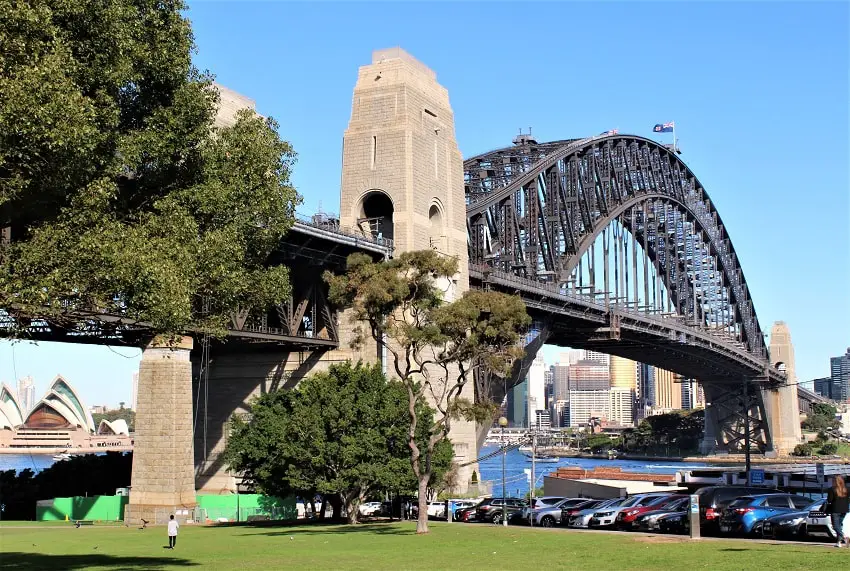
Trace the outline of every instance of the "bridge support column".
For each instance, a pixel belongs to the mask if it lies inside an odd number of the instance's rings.
[[[192,413],[192,384],[190,354],[193,343],[191,337],[183,337],[178,344],[169,347],[162,339],[156,339],[144,350],[139,369],[136,427],[130,498],[125,513],[125,522],[136,524],[142,519],[155,523],[165,523],[172,512],[180,520],[179,510],[195,507],[196,503],[193,470]]]
[[[796,384],[775,389],[763,389],[763,396],[769,430],[772,437],[772,450],[779,455],[790,454],[801,440],[801,433],[797,389]]]

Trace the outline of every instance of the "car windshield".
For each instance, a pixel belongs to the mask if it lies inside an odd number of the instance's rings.
[[[655,506],[671,502],[671,498],[664,496],[660,496],[655,498],[649,498],[643,502],[643,505],[648,506]]]

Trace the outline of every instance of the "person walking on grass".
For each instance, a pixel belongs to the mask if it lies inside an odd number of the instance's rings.
[[[850,538],[850,530],[843,530],[843,522],[850,508],[848,504],[848,491],[843,477],[839,475],[834,475],[832,486],[828,491],[826,505],[828,514],[830,513],[833,528],[836,534],[836,547],[841,547],[843,542],[846,544]]]
[[[175,519],[174,515],[172,514],[168,523],[168,530],[169,548],[173,549],[176,544],[176,540],[179,528],[179,523]]]

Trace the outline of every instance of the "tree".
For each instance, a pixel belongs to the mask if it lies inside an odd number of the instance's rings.
[[[396,381],[388,381],[378,366],[346,363],[331,366],[327,373],[318,373],[303,380],[296,389],[276,391],[259,396],[252,405],[250,421],[234,417],[226,454],[231,469],[241,472],[263,492],[270,495],[285,496],[294,493],[309,497],[317,493],[340,496],[350,523],[356,523],[360,505],[369,494],[380,489],[405,490],[411,487],[413,477],[405,451],[407,424],[407,401],[405,389]],[[441,448],[440,470],[444,473],[451,463],[452,452],[450,444]],[[421,402],[417,412],[427,418],[430,410]]]
[[[812,431],[821,432],[837,428],[841,423],[835,419],[837,411],[836,407],[827,403],[814,403],[812,406],[812,412],[802,424],[802,428]]]
[[[178,333],[192,326],[223,333],[231,314],[242,308],[263,308],[287,299],[290,291],[286,267],[265,267],[266,259],[292,223],[297,196],[288,179],[296,156],[289,144],[279,138],[276,122],[244,109],[233,127],[214,128],[218,96],[209,76],[192,66],[193,37],[180,0],[115,0],[108,2],[77,2],[72,0],[0,1],[0,184],[0,226],[7,240],[0,239],[0,305],[25,327],[31,317],[69,325],[92,313],[113,313],[146,323],[154,332]]]
[[[329,300],[340,308],[350,308],[352,321],[368,324],[368,331],[359,330],[352,344],[362,344],[367,335],[388,350],[391,370],[407,389],[409,422],[407,444],[410,449],[410,463],[418,481],[419,513],[416,533],[427,533],[427,489],[433,473],[433,461],[436,447],[447,438],[454,418],[489,422],[495,410],[485,381],[492,375],[507,375],[515,359],[522,355],[519,332],[531,322],[521,298],[495,292],[470,290],[454,301],[447,303],[441,285],[449,284],[458,271],[457,259],[443,256],[431,250],[404,253],[389,261],[374,262],[364,254],[353,254],[348,258],[346,273],[342,275],[324,274],[329,286]],[[432,422],[423,418],[417,406],[425,400],[437,410]],[[477,401],[464,391],[473,379]],[[428,437],[423,444],[417,439],[422,429]]]

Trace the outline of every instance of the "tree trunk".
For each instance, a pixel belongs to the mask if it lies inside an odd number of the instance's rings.
[[[335,520],[340,520],[342,516],[342,503],[341,498],[339,494],[332,494],[329,499],[332,507],[333,513],[332,518]]]
[[[422,534],[429,533],[428,524],[428,515],[427,492],[429,480],[431,476],[430,471],[427,473],[420,473],[419,477],[418,496],[418,515],[416,531],[417,534]]]
[[[315,498],[311,496],[309,503],[313,517],[315,518],[317,517],[317,513],[315,503]]]
[[[321,511],[319,515],[319,519],[325,519],[326,510],[328,501],[327,495],[323,494],[322,498],[321,507]]]
[[[358,489],[357,491],[353,491],[348,494],[341,494],[345,506],[348,524],[357,524],[359,516],[359,507],[362,503],[363,499],[363,495]]]

